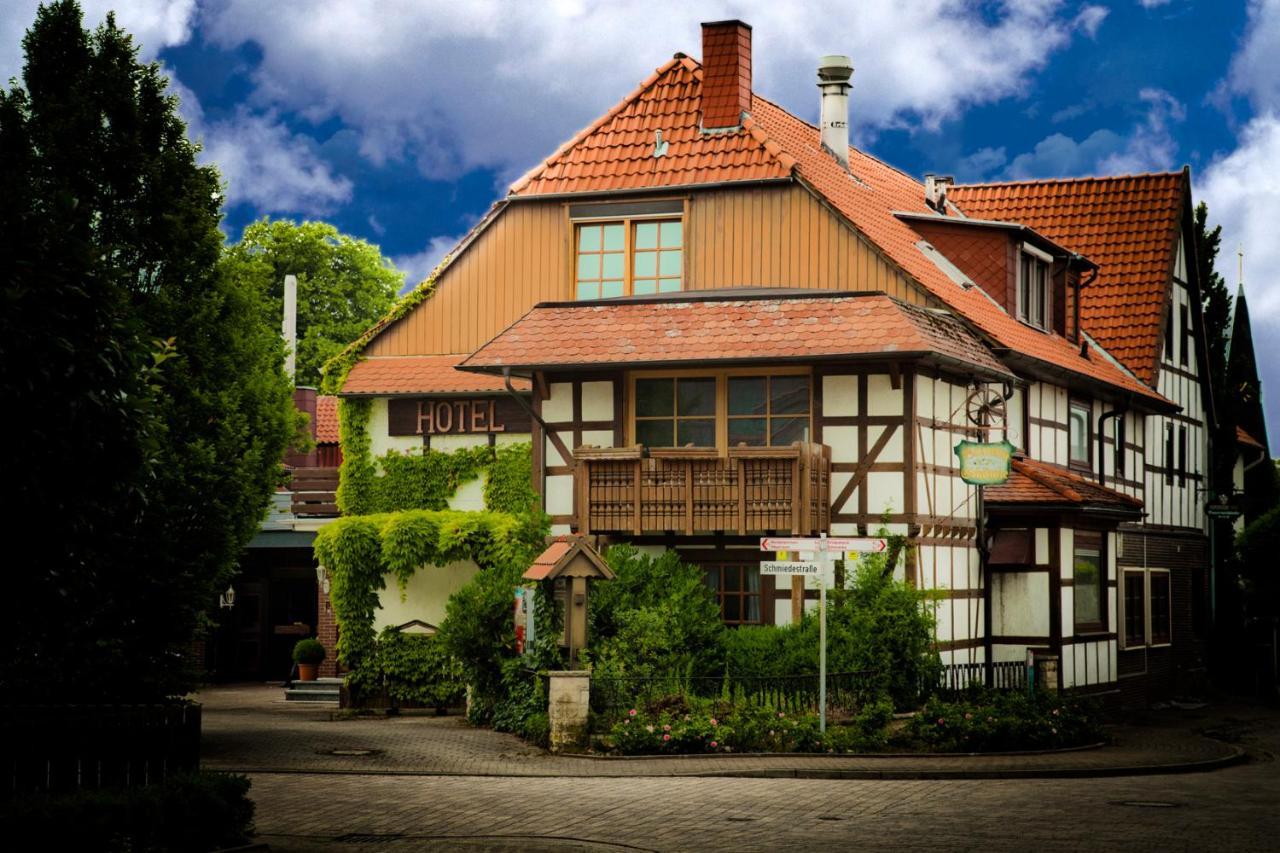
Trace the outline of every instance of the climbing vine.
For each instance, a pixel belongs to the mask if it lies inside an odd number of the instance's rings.
[[[366,399],[340,398],[338,408],[340,444],[343,449],[343,459],[339,471],[339,482],[336,499],[340,511],[345,515],[361,515],[371,511],[376,470],[371,454],[371,441],[368,428],[372,409],[372,400]]]

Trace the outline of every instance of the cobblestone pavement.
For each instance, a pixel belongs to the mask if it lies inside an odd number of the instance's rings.
[[[1221,708],[1150,715],[1116,730],[1119,737],[1143,742],[1117,748],[1125,758],[1176,755],[1180,744],[1234,742],[1248,753],[1249,763],[1204,773],[1081,779],[956,780],[938,779],[895,780],[671,777],[673,761],[605,762],[547,756],[512,737],[469,728],[451,718],[332,719],[335,710],[282,703],[279,688],[221,688],[204,694],[205,767],[293,771],[251,773],[259,837],[272,851],[338,853],[474,850],[515,851],[701,850],[1032,851],[1051,853],[1118,850],[1158,853],[1280,850],[1280,713],[1252,708]],[[368,756],[333,756],[334,750],[378,750]],[[1218,741],[1196,738],[1190,728],[1211,729]],[[1000,759],[1010,765],[1042,760],[1030,756]],[[720,760],[735,767],[771,759]],[[582,777],[586,771],[618,778]]]
[[[553,756],[531,747],[515,736],[470,727],[458,717],[343,718],[334,707],[283,702],[283,690],[259,685],[211,689],[198,697],[204,704],[202,764],[209,769],[335,773],[494,776],[599,777],[822,774],[850,778],[915,778],[1017,773],[1026,775],[1097,774],[1120,769],[1217,760],[1235,754],[1231,746],[1193,734],[1180,724],[1147,720],[1145,725],[1117,727],[1112,733],[1116,744],[1105,748],[1044,755],[898,758],[883,756],[694,757],[616,760]]]

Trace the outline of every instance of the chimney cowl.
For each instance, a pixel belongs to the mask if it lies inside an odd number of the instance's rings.
[[[929,207],[942,214],[946,215],[947,192],[954,183],[954,177],[938,175],[930,173],[925,175],[925,200]]]
[[[854,69],[850,57],[842,55],[825,55],[820,58],[817,73],[817,84],[821,92],[820,129],[822,146],[847,170],[848,166],[849,131],[849,99],[850,81]]]

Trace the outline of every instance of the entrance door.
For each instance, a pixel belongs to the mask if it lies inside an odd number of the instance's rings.
[[[265,676],[264,669],[267,641],[265,584],[261,582],[241,582],[237,589],[231,620],[234,626],[234,673],[237,678],[259,679]]]

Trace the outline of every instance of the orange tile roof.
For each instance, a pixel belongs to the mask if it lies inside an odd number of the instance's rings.
[[[556,537],[548,546],[535,560],[522,577],[529,580],[543,580],[563,557],[574,547],[574,540],[569,537]]]
[[[1261,450],[1267,449],[1262,443],[1247,432],[1244,428],[1237,426],[1236,430],[1237,442],[1239,444],[1255,448]]]
[[[1187,172],[955,186],[948,197],[969,216],[1019,221],[1099,264],[1098,278],[1081,291],[1082,326],[1096,341],[1143,380],[1154,385],[1158,367],[1161,325],[1170,282],[1172,254],[1189,180]]]
[[[1140,510],[1143,505],[1141,500],[1097,484],[1072,471],[1040,461],[1018,456],[1012,461],[1010,478],[1005,484],[985,487],[984,499],[988,504],[1005,505],[1046,504],[1083,506],[1090,505],[1133,511]]]
[[[502,378],[497,376],[484,376],[455,369],[467,354],[370,357],[356,364],[349,373],[342,390],[342,395],[441,394],[486,393],[505,391]],[[517,390],[526,391],[531,387],[525,379],[513,379],[513,385]]]
[[[337,409],[338,397],[330,395],[319,395],[316,399],[316,418],[315,441],[319,444],[335,444],[339,442],[339,433]]]
[[[551,367],[759,361],[782,359],[834,359],[890,353],[919,356],[955,364],[990,377],[1012,378],[1011,372],[952,314],[912,306],[881,293],[843,294],[828,292],[762,291],[753,295],[741,289],[711,293],[630,300],[542,303],[462,362],[461,368],[494,370],[504,367],[527,370]]]

